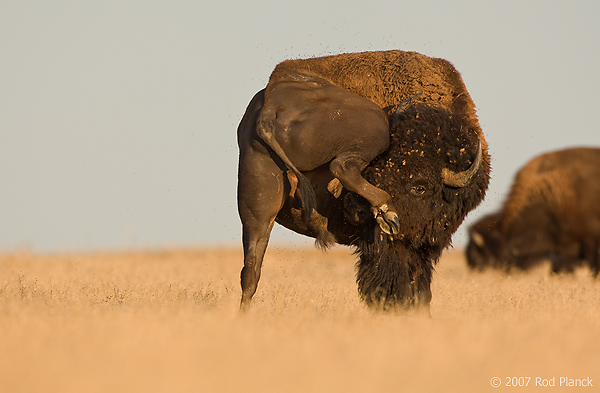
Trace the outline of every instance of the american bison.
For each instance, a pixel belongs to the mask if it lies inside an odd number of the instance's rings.
[[[506,270],[513,268],[526,270],[548,259],[554,272],[569,272],[586,260],[595,276],[600,272],[600,148],[571,148],[540,155],[526,164],[517,174],[509,194],[501,210],[483,218],[469,228],[470,239],[466,252],[469,266],[476,270],[491,267]]]
[[[247,308],[256,290],[270,233],[275,221],[296,232],[312,237],[323,247],[335,243],[354,246],[358,255],[357,280],[360,296],[368,305],[385,308],[412,306],[428,306],[431,298],[430,283],[434,265],[465,216],[483,200],[488,185],[490,168],[486,142],[478,122],[474,105],[459,74],[449,62],[412,52],[385,51],[346,54],[302,60],[283,61],[275,68],[265,89],[258,92],[251,101],[238,127],[239,162],[238,185],[238,206],[243,229],[244,266],[241,273],[242,294],[241,307]]]

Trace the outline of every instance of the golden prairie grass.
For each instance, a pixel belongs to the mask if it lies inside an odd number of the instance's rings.
[[[469,273],[461,252],[451,251],[443,255],[434,276],[431,317],[417,313],[386,314],[369,311],[358,299],[354,275],[355,258],[349,249],[337,248],[325,253],[312,249],[271,249],[267,251],[260,286],[250,313],[238,313],[241,249],[178,250],[56,255],[20,253],[0,255],[0,392],[422,392],[548,391],[594,391],[600,387],[600,280],[593,280],[584,268],[569,276],[551,276],[545,266],[525,274]],[[560,388],[560,376],[575,379],[591,378],[595,387]],[[507,377],[531,377],[526,387],[506,388]],[[536,377],[550,381],[554,376],[556,387],[536,387]],[[489,382],[499,376],[502,386],[494,389]]]

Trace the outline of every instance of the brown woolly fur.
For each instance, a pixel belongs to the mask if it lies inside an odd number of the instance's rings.
[[[311,76],[319,77],[371,100],[389,113],[403,100],[416,94],[423,93],[423,102],[431,105],[445,107],[451,112],[466,116],[469,123],[478,129],[478,134],[482,137],[474,105],[459,73],[449,61],[443,59],[430,57],[414,52],[393,50],[386,51],[351,53],[308,59],[284,61],[277,66],[270,77],[270,82],[288,78],[301,78]],[[487,146],[483,140],[485,151]]]
[[[470,228],[471,241],[467,249],[468,263],[473,268],[482,269],[486,267],[493,267],[508,270],[515,268],[526,270],[547,259],[551,260],[553,272],[570,272],[585,261],[589,265],[594,275],[599,275],[600,269],[600,148],[571,148],[543,154],[531,160],[517,174],[508,196],[501,210],[481,219]]]

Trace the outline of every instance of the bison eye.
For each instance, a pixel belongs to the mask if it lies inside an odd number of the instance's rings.
[[[424,194],[426,191],[426,187],[422,185],[416,185],[411,188],[411,191],[413,194],[420,195]]]

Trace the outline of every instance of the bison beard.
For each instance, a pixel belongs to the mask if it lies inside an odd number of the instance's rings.
[[[357,283],[361,298],[368,304],[377,308],[388,309],[415,306],[428,306],[431,299],[430,286],[433,270],[444,248],[450,245],[452,236],[468,212],[478,205],[483,198],[489,179],[489,159],[486,155],[479,172],[469,185],[459,188],[442,185],[441,170],[446,167],[455,171],[463,171],[471,165],[475,150],[474,143],[477,139],[477,130],[469,127],[468,122],[463,116],[450,113],[442,108],[437,108],[424,105],[417,105],[405,112],[398,123],[392,127],[390,149],[373,161],[364,172],[365,178],[390,194],[399,211],[401,231],[396,237],[385,236],[373,222],[362,222],[360,234],[354,243],[359,260],[357,264]]]
[[[356,278],[361,299],[371,307],[386,310],[416,306],[428,306],[431,299],[430,283],[435,261],[439,260],[440,252],[436,247],[429,248],[423,247],[417,252],[408,245],[400,241],[395,241],[387,237],[376,236],[370,241],[358,241],[356,252],[359,256]]]

